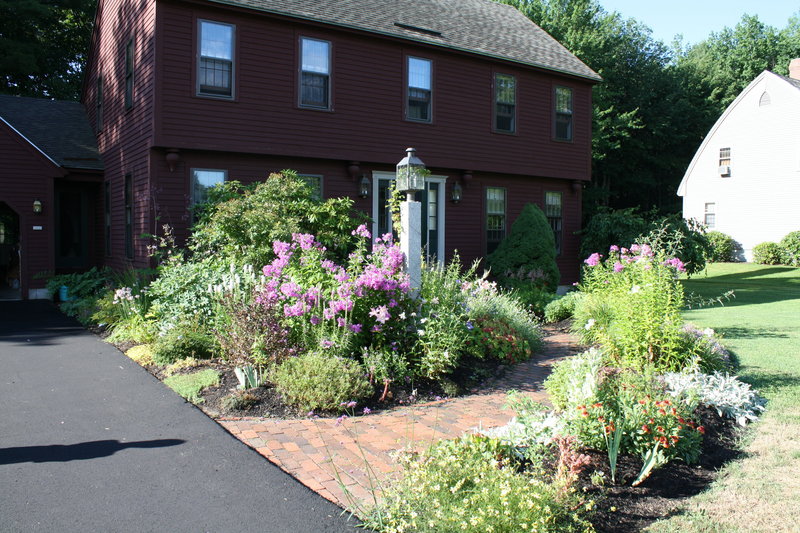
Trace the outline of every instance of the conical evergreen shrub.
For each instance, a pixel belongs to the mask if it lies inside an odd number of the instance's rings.
[[[509,233],[494,252],[487,257],[487,263],[500,283],[509,286],[517,286],[523,281],[528,280],[537,288],[555,292],[560,278],[560,274],[556,262],[556,252],[553,231],[543,211],[537,205],[529,203],[524,208],[513,224]]]

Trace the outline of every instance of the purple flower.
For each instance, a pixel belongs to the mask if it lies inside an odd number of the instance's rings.
[[[592,253],[585,261],[584,259],[584,263],[591,267],[598,265],[600,263],[601,255],[598,253]]]
[[[297,283],[293,282],[288,282],[281,285],[280,290],[284,295],[293,298],[297,298],[300,296],[301,288]]]
[[[364,415],[367,415],[371,413],[371,409],[368,407],[364,407],[363,412]]]
[[[638,244],[633,244],[630,249],[630,252],[635,253],[639,253],[639,252],[641,248]]]
[[[316,315],[315,315],[311,317],[311,323],[315,325],[315,326],[321,322],[320,318]]]
[[[320,341],[320,346],[324,349],[328,349],[334,346],[334,344],[331,340],[324,339]]]
[[[619,246],[615,245],[612,245],[609,250],[610,253],[615,253],[620,251],[620,250]]]
[[[466,326],[468,330],[470,330],[474,329],[474,326],[471,321],[468,320],[466,323]]]
[[[313,235],[309,234],[293,233],[292,236],[293,241],[299,245],[302,250],[308,250],[315,246],[315,240]]]
[[[614,272],[620,272],[625,269],[625,265],[617,261],[614,265],[613,268]]]
[[[347,322],[343,317],[339,317],[337,320],[337,325],[340,327],[345,327],[347,323]]]
[[[346,404],[347,409],[348,408],[352,408],[351,409],[357,406],[357,402],[355,401],[351,401]]]
[[[350,330],[355,333],[360,333],[362,330],[362,324],[351,324],[349,327]]]
[[[379,325],[374,325],[371,330],[372,332],[376,333],[381,332],[381,326]]]
[[[359,225],[356,229],[352,231],[352,235],[357,236],[363,237],[368,239],[371,238],[371,234],[364,223],[363,225]]]
[[[349,417],[346,415],[342,415],[336,419],[336,425],[339,425],[343,423],[343,421],[347,419]]]
[[[289,253],[291,249],[291,244],[286,242],[275,240],[277,241],[273,241],[273,251],[275,255],[279,257],[285,255]]]

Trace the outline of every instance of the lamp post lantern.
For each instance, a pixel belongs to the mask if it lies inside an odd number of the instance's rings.
[[[402,227],[400,239],[401,249],[405,257],[405,267],[410,279],[411,294],[417,296],[421,283],[421,203],[414,200],[414,192],[424,190],[426,170],[424,164],[416,155],[416,150],[408,147],[406,156],[396,166],[396,179],[397,189],[402,192],[406,192],[406,200],[402,202],[400,206]]]

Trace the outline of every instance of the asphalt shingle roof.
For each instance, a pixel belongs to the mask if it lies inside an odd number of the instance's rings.
[[[91,128],[84,108],[80,102],[50,100],[46,99],[0,95],[0,116],[29,141],[59,165],[65,168],[80,169],[102,170],[103,166],[94,133]]]
[[[791,85],[798,89],[800,89],[800,80],[794,79],[790,77],[784,76],[779,74],[775,74],[786,81]]]
[[[577,76],[599,82],[601,77],[514,7],[489,0],[208,0],[213,3],[239,6],[276,14],[407,39],[502,59]]]

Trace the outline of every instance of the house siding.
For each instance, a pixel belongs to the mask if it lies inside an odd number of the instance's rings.
[[[103,158],[106,181],[110,182],[112,238],[111,249],[105,255],[105,263],[117,269],[147,266],[146,240],[139,236],[154,231],[153,204],[149,168],[150,149],[152,145],[154,105],[157,97],[155,90],[156,56],[156,0],[100,0],[96,18],[82,100],[89,116],[90,124],[96,128],[96,81],[99,74],[104,75],[104,128],[97,134],[98,146]],[[127,173],[132,175],[134,192],[134,221],[133,226],[135,261],[130,261],[125,257],[124,226],[124,177]],[[135,46],[133,106],[128,110],[125,106],[125,47],[132,38]]]
[[[53,182],[55,178],[63,175],[64,171],[49,161],[34,147],[5,124],[0,121],[0,161],[4,162],[0,167],[0,202],[6,203],[19,217],[21,259],[20,270],[20,293],[23,298],[27,298],[33,290],[44,288],[45,279],[33,279],[36,274],[52,272],[54,267],[53,248],[54,233],[53,212],[54,201],[53,194]],[[43,212],[37,215],[32,212],[32,204],[37,198],[43,203]],[[41,230],[33,229],[41,226]]]
[[[155,145],[166,147],[186,147],[246,153],[376,162],[393,162],[406,146],[417,146],[430,166],[586,180],[590,174],[591,84],[586,81],[436,48],[250,13],[160,2],[158,19],[163,42],[159,49],[160,99],[156,123]],[[233,101],[195,96],[196,76],[196,20],[207,19],[236,25],[235,97]],[[332,42],[332,111],[302,109],[297,106],[297,44],[301,34]],[[404,66],[407,55],[433,60],[433,119],[431,125],[404,121]],[[492,79],[497,68],[518,77],[518,130],[516,135],[492,133]],[[562,143],[552,141],[552,99],[555,84],[571,87],[574,91],[574,142]]]
[[[755,80],[729,108],[714,127],[696,156],[682,184],[683,206],[684,217],[704,221],[706,203],[715,203],[716,224],[713,229],[730,235],[743,246],[745,260],[752,261],[752,249],[756,244],[767,241],[778,241],[790,232],[800,230],[800,156],[797,149],[800,144],[800,132],[796,126],[800,121],[800,90],[774,74],[767,72]],[[731,148],[731,177],[721,177],[718,171],[720,148]],[[765,91],[770,95],[771,105],[760,106],[759,101]]]

